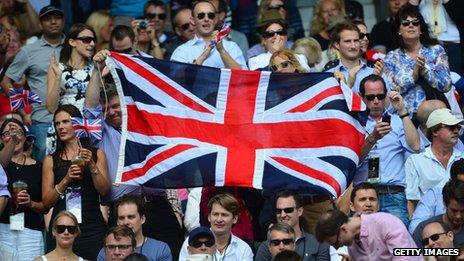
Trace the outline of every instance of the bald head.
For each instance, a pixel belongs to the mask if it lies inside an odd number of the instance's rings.
[[[426,101],[422,102],[417,111],[417,118],[422,126],[425,127],[428,118],[431,113],[435,110],[441,108],[446,108],[446,104],[443,101],[439,100],[424,100]]]

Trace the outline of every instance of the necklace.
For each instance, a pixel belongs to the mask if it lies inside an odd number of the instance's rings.
[[[20,164],[12,160],[12,162],[13,162],[16,169],[17,170],[18,170],[23,166],[25,165],[26,159],[27,158],[26,155],[23,154],[23,160],[22,164]]]

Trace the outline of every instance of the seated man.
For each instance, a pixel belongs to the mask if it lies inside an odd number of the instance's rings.
[[[422,243],[425,248],[454,248],[453,241],[454,236],[453,232],[449,230],[446,226],[439,222],[432,222],[427,224],[424,228],[422,232]],[[449,256],[435,256],[435,260],[440,261],[447,261],[451,260]]]
[[[394,258],[393,251],[394,248],[416,248],[416,245],[401,220],[391,214],[385,213],[376,213],[348,218],[346,214],[338,210],[332,210],[321,216],[316,227],[316,237],[320,242],[324,241],[336,248],[343,245],[347,245],[350,258],[353,260],[385,260]],[[409,255],[406,260],[423,260],[421,256],[414,257]]]
[[[188,239],[188,247],[187,245],[188,252],[188,256],[187,261],[194,260],[213,260],[213,256],[216,251],[216,247],[215,238],[213,232],[209,228],[201,226],[194,229],[190,232]]]
[[[418,247],[423,247],[421,239],[422,232],[425,225],[431,222],[439,222],[443,224],[447,227],[453,232],[454,236],[454,245],[459,246],[464,244],[464,231],[463,227],[464,223],[464,182],[458,180],[452,181],[450,180],[443,188],[443,199],[445,206],[445,213],[440,215],[435,216],[424,221],[419,224],[416,228],[414,232],[413,237]]]
[[[104,250],[106,258],[104,260],[112,261],[113,260],[122,260],[129,255],[134,252],[136,245],[135,235],[133,231],[128,227],[123,225],[124,226],[114,226],[106,233]]]
[[[268,247],[272,257],[272,260],[278,254],[286,250],[295,251],[295,233],[292,227],[286,223],[280,222],[271,226],[268,231]]]

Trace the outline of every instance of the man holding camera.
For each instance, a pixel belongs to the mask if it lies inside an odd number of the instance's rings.
[[[200,0],[193,5],[193,20],[196,27],[196,34],[194,38],[183,44],[178,47],[171,56],[171,60],[176,61],[219,68],[240,69],[247,69],[246,61],[241,50],[236,43],[229,41],[225,38],[218,42],[215,39],[218,32],[216,28],[218,21],[217,11],[212,3],[204,0]]]
[[[367,180],[374,183],[379,195],[380,207],[380,211],[388,212],[398,217],[407,225],[409,222],[405,192],[406,183],[405,178],[404,162],[406,161],[406,152],[414,153],[420,150],[420,142],[419,135],[408,114],[402,97],[398,92],[392,91],[387,95],[387,90],[384,80],[379,76],[372,74],[361,80],[360,87],[360,93],[365,104],[367,105],[369,113],[366,124],[366,130],[368,136],[363,147],[362,154],[366,157],[359,170],[366,175],[358,175],[364,182],[367,177]],[[391,104],[397,113],[391,114],[385,111],[385,108],[387,96]]]

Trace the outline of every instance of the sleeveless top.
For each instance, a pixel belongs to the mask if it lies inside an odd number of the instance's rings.
[[[47,259],[45,255],[41,255],[43,256],[40,256],[43,261],[47,261]],[[78,261],[83,261],[84,259],[82,257],[78,257]]]

